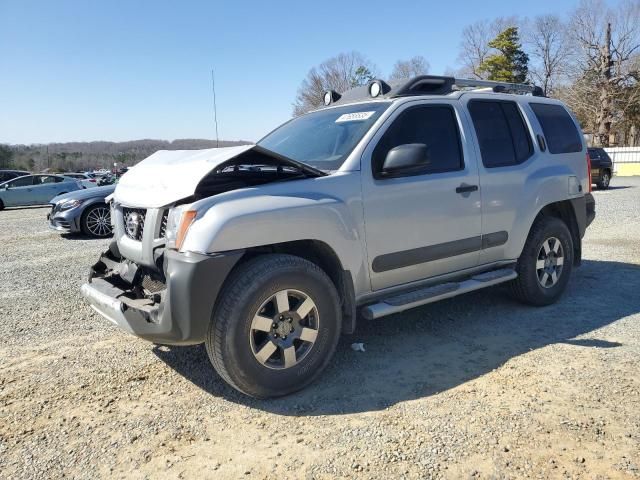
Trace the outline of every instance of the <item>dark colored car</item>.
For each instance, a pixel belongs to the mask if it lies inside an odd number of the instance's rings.
[[[52,210],[47,216],[50,228],[63,233],[76,233],[81,232],[88,236],[99,237],[107,237],[112,235],[112,229],[110,217],[110,209],[104,198],[113,193],[116,185],[79,190],[75,192],[57,196],[51,200]]]
[[[588,152],[591,162],[591,182],[597,185],[598,189],[608,189],[613,172],[613,164],[611,159],[603,148],[588,148]]]
[[[4,170],[0,170],[0,183],[2,183],[7,181],[21,176],[30,175],[30,172],[18,170],[6,170],[2,169]]]

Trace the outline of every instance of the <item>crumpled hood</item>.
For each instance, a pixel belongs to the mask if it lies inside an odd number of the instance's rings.
[[[131,168],[122,176],[117,185],[113,198],[116,202],[133,207],[150,208],[158,208],[164,206],[193,195],[199,182],[212,170],[221,164],[253,148],[254,144],[241,146],[195,150],[158,151]]]

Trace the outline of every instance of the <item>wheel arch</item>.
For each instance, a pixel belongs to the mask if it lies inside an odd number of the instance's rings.
[[[557,218],[563,221],[567,226],[571,234],[573,244],[574,256],[574,266],[579,266],[581,262],[581,228],[578,222],[577,216],[575,211],[576,207],[571,200],[565,200],[561,201],[555,202],[546,205],[539,210],[530,228],[529,233],[537,221],[541,218],[549,216]]]
[[[329,277],[335,285],[339,295],[343,317],[342,322],[342,333],[349,334],[354,333],[356,325],[356,307],[354,286],[352,274],[349,270],[345,270],[336,252],[327,243],[317,240],[309,239],[307,240],[299,240],[247,248],[243,256],[235,267],[257,256],[270,253],[287,254],[299,257],[318,265]]]

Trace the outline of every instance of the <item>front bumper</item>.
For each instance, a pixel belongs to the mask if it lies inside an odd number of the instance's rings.
[[[48,225],[51,230],[63,233],[76,233],[80,231],[79,216],[75,209],[76,208],[64,211],[56,211],[53,205],[51,212],[47,214]]]
[[[164,255],[164,278],[154,280],[155,290],[149,293],[142,278],[148,278],[146,270],[119,257],[116,247],[112,246],[91,269],[88,282],[81,287],[81,292],[92,308],[128,333],[159,344],[184,345],[203,343],[217,296],[227,276],[244,252],[236,251],[213,255],[190,253],[181,253],[168,249]]]

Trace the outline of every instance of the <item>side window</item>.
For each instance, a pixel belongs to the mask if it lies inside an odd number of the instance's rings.
[[[488,168],[516,165],[524,162],[532,155],[533,151],[531,139],[521,114],[515,102],[499,101],[471,100],[468,105],[469,110],[479,143],[483,165]]]
[[[55,176],[56,177],[52,177],[54,178],[54,182],[57,183],[63,182],[65,179],[63,177]]]
[[[33,185],[33,181],[34,177],[30,176],[26,176],[28,177],[21,177],[16,179],[9,183],[10,187],[22,187],[29,186]]]
[[[397,117],[381,138],[373,152],[372,159],[372,167],[375,178],[380,173],[387,154],[391,149],[404,144],[418,143],[426,145],[429,164],[424,173],[437,173],[463,169],[464,165],[459,130],[454,110],[451,106],[439,105],[424,105],[408,108]]]
[[[56,179],[59,177],[51,176],[46,176],[42,175],[44,176],[37,177],[37,181],[34,183],[39,184],[50,184],[55,183],[59,180]]]
[[[559,105],[536,103],[531,103],[530,105],[540,124],[543,130],[550,153],[554,154],[578,152],[582,151],[582,144],[579,133],[574,122],[566,109]]]

